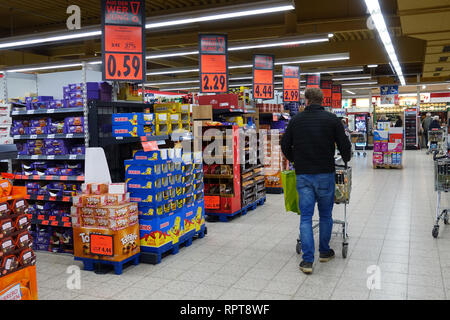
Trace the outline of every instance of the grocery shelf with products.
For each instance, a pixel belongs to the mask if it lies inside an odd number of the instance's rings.
[[[418,134],[418,127],[419,117],[417,108],[409,108],[404,111],[404,137],[405,149],[419,149]]]

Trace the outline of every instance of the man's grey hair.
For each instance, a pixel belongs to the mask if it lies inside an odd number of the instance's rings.
[[[429,113],[426,113],[426,116],[429,117],[431,116],[431,113],[427,112]]]
[[[321,105],[323,101],[323,93],[321,89],[317,88],[307,88],[305,91],[305,97],[308,101],[309,106],[310,105],[313,104],[317,104]]]

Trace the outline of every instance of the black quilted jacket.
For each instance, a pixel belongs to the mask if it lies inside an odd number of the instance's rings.
[[[282,152],[290,162],[294,162],[296,174],[309,174],[330,173],[335,171],[334,161],[335,149],[336,144],[344,162],[349,162],[351,158],[351,144],[346,134],[341,120],[334,114],[324,110],[323,106],[317,105],[311,105],[306,107],[304,112],[297,113],[290,121],[281,142]]]

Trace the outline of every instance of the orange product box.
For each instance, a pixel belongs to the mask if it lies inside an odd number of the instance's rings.
[[[105,206],[106,204],[106,195],[91,195],[81,194],[83,195],[79,195],[72,198],[73,204],[74,206],[81,207],[98,207]]]
[[[106,229],[73,227],[74,251],[74,256],[76,257],[102,260],[117,261],[122,261],[140,252],[139,241],[139,225],[137,224],[123,229],[115,231]],[[92,236],[94,241],[91,243]]]
[[[0,278],[0,300],[38,300],[36,274],[36,266],[30,266],[4,276]]]
[[[104,217],[115,218],[126,217],[130,215],[137,214],[138,210],[138,208],[137,203],[126,203],[126,204],[114,206],[108,206],[94,209],[94,216],[99,217]]]
[[[124,193],[126,194],[107,194],[106,197],[106,205],[110,206],[115,205],[120,205],[129,202],[129,193]]]

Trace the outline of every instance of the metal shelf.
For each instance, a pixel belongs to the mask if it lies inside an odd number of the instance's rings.
[[[28,135],[15,135],[12,137],[16,140],[29,139],[84,139],[85,136],[84,133],[76,133],[72,134],[48,134]]]
[[[83,160],[85,159],[85,155],[18,155],[17,158],[19,160]]]
[[[27,115],[46,114],[50,114],[71,113],[82,113],[84,112],[83,107],[78,107],[74,108],[70,108],[54,109],[49,109],[31,110],[17,111],[13,111],[11,112],[11,116]]]

